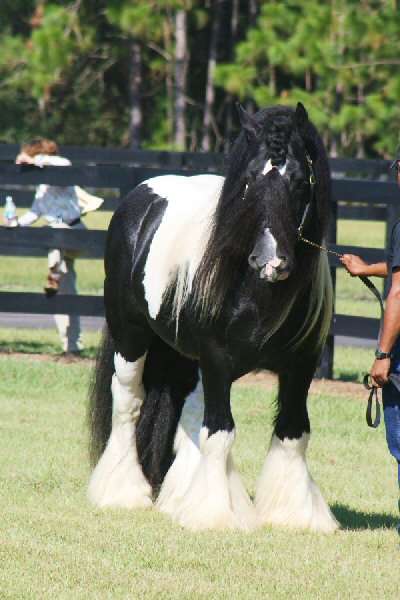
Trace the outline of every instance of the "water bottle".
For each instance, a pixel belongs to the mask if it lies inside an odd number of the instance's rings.
[[[4,210],[4,220],[7,225],[8,225],[12,224],[15,219],[16,215],[16,206],[11,196],[7,196],[6,199]]]

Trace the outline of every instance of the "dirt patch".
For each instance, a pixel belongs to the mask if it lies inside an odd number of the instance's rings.
[[[0,356],[9,356],[13,358],[36,361],[41,362],[54,362],[64,364],[78,363],[89,364],[89,365],[94,364],[94,359],[74,355],[66,354],[53,354],[39,353],[17,352],[5,352],[0,352]]]
[[[342,395],[364,400],[365,399],[366,391],[360,383],[346,382],[335,380],[330,380],[322,379],[320,380],[314,379],[311,385],[310,391],[314,394],[337,395]],[[265,388],[269,390],[276,388],[277,384],[277,376],[268,372],[256,372],[248,374],[241,378],[236,383],[239,385],[257,385]]]

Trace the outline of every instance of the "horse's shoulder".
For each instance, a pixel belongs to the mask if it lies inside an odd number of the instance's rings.
[[[169,202],[175,203],[191,201],[205,201],[218,197],[223,185],[224,178],[220,176],[211,174],[202,174],[197,176],[174,175],[162,175],[144,181],[143,184],[153,193]]]

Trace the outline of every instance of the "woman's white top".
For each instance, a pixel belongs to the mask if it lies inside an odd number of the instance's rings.
[[[78,197],[74,186],[70,186],[60,187],[46,184],[42,184],[37,187],[34,201],[30,210],[17,220],[20,226],[29,226],[41,217],[45,218],[50,225],[61,223],[69,224],[75,220],[80,218],[81,212],[78,201]],[[39,167],[50,166],[70,166],[71,162],[67,159],[59,156],[39,154],[34,157],[34,164]]]

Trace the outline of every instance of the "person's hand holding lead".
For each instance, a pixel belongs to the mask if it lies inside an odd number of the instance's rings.
[[[373,364],[370,372],[372,383],[375,387],[382,387],[387,383],[389,379],[389,375],[391,360],[389,357],[384,359],[376,359]]]
[[[345,254],[339,259],[349,273],[353,276],[363,275],[368,265],[361,257],[351,254]]]

